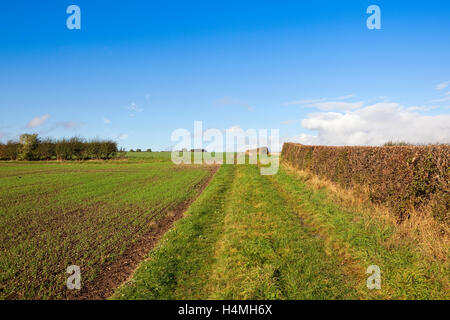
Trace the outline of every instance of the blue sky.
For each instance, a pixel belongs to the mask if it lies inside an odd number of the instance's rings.
[[[170,135],[177,127],[192,130],[195,119],[203,121],[204,128],[226,129],[230,127],[279,129],[283,141],[324,144],[376,144],[389,139],[409,140],[413,142],[450,142],[450,1],[143,1],[2,1],[0,12],[0,141],[11,139],[24,132],[36,132],[43,136],[61,137],[78,136],[116,139],[125,148],[167,149],[171,146]],[[71,3],[81,7],[81,30],[68,30],[66,9]],[[381,30],[368,30],[366,8],[373,3],[381,8]]]

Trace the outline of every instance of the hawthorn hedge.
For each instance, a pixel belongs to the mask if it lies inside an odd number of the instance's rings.
[[[359,185],[367,188],[370,200],[374,203],[384,204],[393,209],[400,221],[408,217],[410,209],[423,210],[430,208],[433,215],[438,219],[449,223],[450,201],[450,190],[449,186],[450,174],[450,145],[398,146],[368,147],[360,147],[346,146],[340,147],[318,146],[309,146],[292,143],[284,143],[282,151],[282,160],[296,168],[307,171],[332,181],[345,188],[351,188]]]
[[[96,139],[88,141],[84,139],[76,137],[56,140],[50,138],[40,139],[37,134],[22,134],[19,141],[9,141],[5,144],[0,143],[0,160],[27,160],[31,161],[42,160],[78,160],[101,159],[110,159],[116,156],[118,149],[116,142],[109,140],[102,140]]]

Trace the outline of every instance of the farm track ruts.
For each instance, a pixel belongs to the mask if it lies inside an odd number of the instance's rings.
[[[184,213],[210,183],[220,166],[210,166],[211,176],[200,186],[196,197],[183,203],[166,214],[162,219],[158,220],[154,226],[143,236],[130,247],[125,252],[122,256],[109,264],[104,266],[104,271],[93,281],[87,283],[83,283],[82,289],[78,292],[69,292],[66,297],[67,299],[90,300],[95,300],[106,299],[112,295],[115,289],[130,278],[140,263],[150,251],[158,242],[162,237],[173,225],[176,221],[183,217]]]

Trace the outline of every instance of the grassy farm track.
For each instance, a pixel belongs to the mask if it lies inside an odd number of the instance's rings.
[[[326,190],[314,190],[287,168],[283,167],[275,176],[261,176],[258,167],[247,165],[230,166],[226,165],[221,167],[215,178],[186,214],[164,238],[137,270],[133,278],[117,290],[112,299],[374,299],[405,298],[426,299],[431,298],[448,299],[448,269],[442,264],[434,264],[423,260],[411,242],[389,244],[389,238],[393,231],[386,226],[372,221],[366,221],[361,213],[340,208],[328,198]],[[374,264],[380,266],[382,273],[382,290],[369,290],[366,285],[367,277],[366,268]]]
[[[140,267],[132,281],[119,289],[113,298],[126,299],[303,299],[350,298],[356,297],[356,292],[353,288],[353,284],[342,271],[337,256],[325,250],[322,239],[309,232],[295,212],[291,210],[266,177],[260,175],[257,166],[223,166],[213,181],[188,212],[187,217],[177,223],[175,229],[169,232],[160,245]]]
[[[150,241],[159,235],[159,229],[164,228],[198,195],[211,176],[213,167],[184,166],[178,167],[169,162],[141,163],[114,162],[60,163],[11,163],[3,162],[0,166],[0,299],[91,298],[108,296],[112,288],[124,281],[139,259],[151,249],[141,240],[146,239]],[[83,288],[80,292],[67,290],[65,283],[67,277],[66,268],[71,265],[77,265],[81,267]],[[109,281],[98,283],[101,277]],[[133,250],[138,244],[141,250]],[[120,263],[120,270],[115,266]]]

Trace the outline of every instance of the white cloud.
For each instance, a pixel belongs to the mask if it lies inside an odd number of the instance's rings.
[[[446,88],[447,88],[450,83],[450,81],[445,81],[447,82],[443,82],[437,85],[436,86],[436,90],[442,90]]]
[[[348,95],[337,97],[333,100],[345,100],[356,96],[356,94],[350,94]]]
[[[236,126],[233,126],[227,129],[225,129],[225,132],[234,133],[244,132],[244,130],[238,125],[234,125]]]
[[[132,103],[126,108],[129,110],[133,112],[140,112],[144,111],[144,109],[138,106],[134,103]]]
[[[449,91],[444,94],[446,95],[450,95],[450,91]]]
[[[299,100],[295,101],[288,102],[283,105],[307,105],[316,104],[322,102],[333,100],[346,100],[356,96],[356,94],[350,94],[348,95],[341,96],[334,98],[330,99],[328,98],[308,99]]]
[[[307,118],[302,121],[302,126],[306,129],[316,132],[316,135],[304,134],[289,139],[289,141],[307,144],[330,145],[380,145],[388,141],[406,141],[412,143],[431,143],[435,142],[446,143],[450,143],[450,115],[446,114],[431,116],[423,115],[408,109],[397,103],[388,103],[384,102],[367,106],[357,110],[351,110],[340,112],[322,112],[312,114]]]
[[[442,98],[439,99],[431,100],[431,102],[439,103],[440,102],[446,102],[450,101],[450,96]]]
[[[302,105],[314,103],[325,101],[328,100],[325,98],[322,98],[318,99],[306,99],[293,101],[285,103],[284,105]]]
[[[40,126],[44,124],[49,117],[49,115],[47,114],[45,115],[36,117],[29,121],[28,125],[27,123],[27,128],[35,128]]]
[[[128,134],[122,133],[118,135],[116,139],[121,140],[126,140],[128,138]]]
[[[437,106],[409,106],[411,107],[407,107],[406,110],[411,111],[428,111],[438,108]]]
[[[315,103],[308,106],[319,108],[318,109],[327,111],[336,110],[350,110],[357,109],[363,106],[365,102],[359,101],[361,102],[356,102],[350,103],[352,102],[332,101],[327,101],[329,102],[325,102]]]
[[[106,118],[103,119],[104,124],[110,124],[111,122],[111,120]]]

